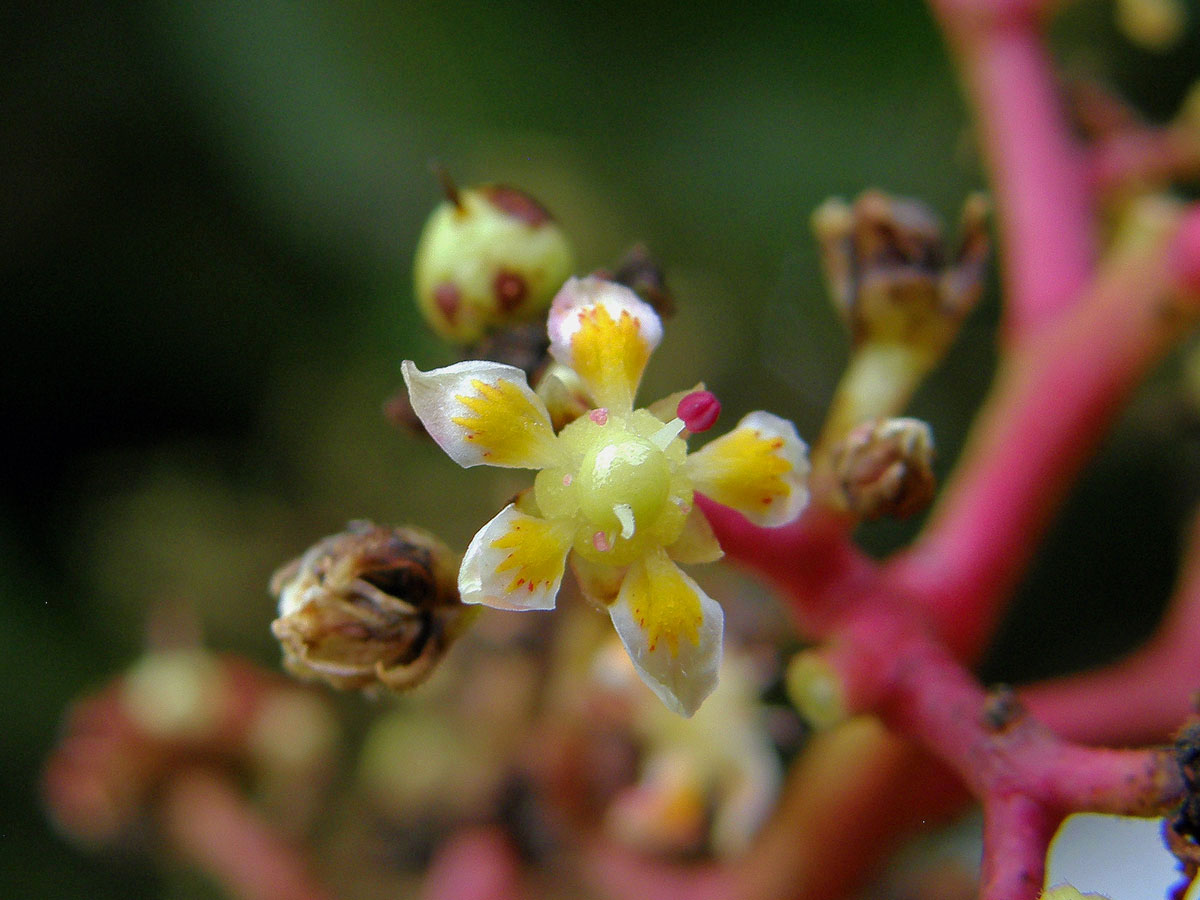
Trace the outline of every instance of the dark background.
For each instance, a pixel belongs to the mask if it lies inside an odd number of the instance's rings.
[[[410,261],[418,230],[439,196],[428,165],[437,158],[463,183],[510,181],[540,197],[575,239],[580,271],[611,263],[633,241],[644,240],[664,263],[681,307],[647,376],[646,397],[703,379],[723,398],[729,421],[760,406],[793,418],[813,438],[846,350],[821,285],[807,217],[821,200],[874,186],[922,198],[952,222],[966,192],[983,184],[963,104],[935,29],[921,3],[876,0],[793,3],[646,3],[292,2],[8,4],[0,15],[0,282],[4,287],[0,400],[7,459],[0,485],[0,755],[0,883],[11,897],[129,897],[180,894],[142,861],[84,856],[50,831],[37,803],[36,774],[67,703],[129,663],[141,650],[147,611],[165,601],[194,607],[210,644],[275,664],[266,581],[275,566],[354,516],[426,524],[460,547],[517,482],[502,473],[464,475],[390,427],[379,412],[409,355],[431,365],[451,357],[424,333],[411,305]],[[1170,587],[1182,521],[1196,496],[1195,408],[1179,378],[1181,354],[1143,392],[1073,498],[987,667],[986,676],[1018,681],[1110,658],[1145,633]],[[1154,117],[1170,116],[1200,66],[1195,22],[1185,44],[1161,58],[1133,48],[1114,32],[1108,3],[1081,2],[1058,27],[1059,53],[1073,68],[1109,79]],[[946,473],[991,374],[997,302],[994,286],[913,410],[933,423]],[[911,534],[913,525],[873,527],[864,539],[880,552]]]

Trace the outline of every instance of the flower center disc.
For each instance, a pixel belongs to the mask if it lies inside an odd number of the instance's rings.
[[[578,478],[579,502],[584,515],[601,529],[621,531],[621,521],[616,511],[618,507],[627,507],[638,528],[651,524],[667,500],[670,484],[670,470],[666,457],[659,448],[646,439],[627,434],[619,440],[605,444],[589,452],[583,459]]]

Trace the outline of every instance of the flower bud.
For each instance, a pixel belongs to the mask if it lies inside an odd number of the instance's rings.
[[[381,684],[396,691],[413,686],[425,679],[466,623],[456,587],[457,558],[444,544],[426,532],[410,528],[385,528],[366,522],[353,522],[346,532],[326,538],[274,574],[270,590],[279,599],[279,617],[272,624],[272,631],[283,647],[286,667],[299,678],[323,680],[341,689],[364,688]]]
[[[833,450],[832,465],[842,503],[852,512],[863,519],[874,519],[884,516],[904,518],[923,510],[933,498],[936,484],[931,467],[933,444],[930,428],[925,422],[910,417],[868,421],[853,429]]]
[[[785,676],[785,686],[789,699],[809,725],[818,730],[827,730],[844,721],[848,718],[844,697],[844,689],[837,671],[824,659],[820,650],[806,650],[796,654],[789,662]]]
[[[970,197],[964,207],[961,246],[953,259],[948,259],[940,222],[926,207],[913,200],[891,197],[879,191],[866,191],[850,206],[838,199],[827,200],[813,215],[813,226],[820,245],[824,270],[838,312],[847,324],[856,347],[867,342],[902,344],[938,358],[955,334],[961,322],[980,297],[988,248],[986,228],[987,202],[980,194]]]
[[[1179,0],[1117,0],[1115,7],[1116,24],[1120,31],[1132,42],[1145,50],[1162,52],[1170,49],[1178,43],[1185,32],[1188,15],[1184,4]]]
[[[573,255],[566,236],[543,207],[526,194],[512,187],[495,185],[459,190],[447,185],[448,198],[436,208],[425,225],[417,249],[414,268],[416,298],[424,318],[440,336],[460,344],[473,344],[495,329],[535,318],[546,310],[556,291],[572,273]]]

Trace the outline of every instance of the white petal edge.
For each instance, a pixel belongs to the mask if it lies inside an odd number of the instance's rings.
[[[737,428],[747,427],[755,430],[768,437],[773,436],[783,438],[784,444],[777,453],[791,464],[791,471],[782,478],[792,487],[787,501],[776,509],[771,509],[754,523],[766,527],[777,527],[795,520],[809,503],[808,479],[811,468],[809,461],[807,444],[801,439],[793,422],[772,413],[760,410],[749,413],[739,421]]]
[[[582,278],[574,277],[568,279],[553,300],[548,317],[548,331],[551,342],[550,351],[555,360],[566,367],[573,368],[571,340],[580,327],[579,312],[587,307],[604,306],[615,321],[622,311],[627,311],[639,322],[639,333],[652,353],[662,339],[662,322],[654,309],[626,286],[591,276]]]
[[[557,575],[548,585],[531,589],[506,590],[514,576],[512,570],[497,572],[498,568],[510,554],[509,549],[491,546],[494,542],[510,532],[513,525],[525,520],[544,522],[518,510],[514,504],[509,504],[475,534],[466,551],[459,571],[458,586],[463,603],[484,605],[493,608],[512,611],[549,610],[555,607],[570,547],[569,539],[564,540]]]
[[[475,392],[472,382],[477,380],[490,384],[503,380],[512,383],[531,405],[536,418],[530,421],[533,427],[545,426],[551,440],[553,435],[549,414],[542,400],[530,388],[524,371],[514,366],[483,360],[468,360],[445,367],[422,372],[411,360],[403,360],[401,367],[413,409],[432,438],[449,457],[465,468],[484,464],[521,468],[540,468],[552,461],[543,454],[537,454],[521,465],[497,463],[485,458],[485,448],[466,440],[467,429],[452,420],[470,412],[456,397]]]
[[[633,616],[625,585],[608,609],[615,629],[641,679],[673,712],[685,717],[691,717],[717,685],[722,660],[724,616],[721,606],[711,598],[685,573],[670,563],[684,583],[696,593],[699,598],[702,616],[697,643],[689,646],[686,641],[680,642],[677,655],[672,653],[665,640],[650,650],[646,633]]]

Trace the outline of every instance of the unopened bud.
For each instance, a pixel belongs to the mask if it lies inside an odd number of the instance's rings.
[[[594,407],[594,402],[584,385],[583,381],[575,371],[559,363],[551,361],[536,384],[536,392],[545,404],[550,415],[553,428],[556,433]]]
[[[341,689],[372,687],[378,683],[395,690],[413,687],[427,677],[465,624],[463,607],[456,588],[457,558],[444,544],[426,532],[410,528],[387,528],[356,521],[343,533],[326,538],[274,574],[270,589],[279,599],[279,617],[272,624],[272,631],[283,647],[286,667],[299,678],[323,680]]]
[[[845,706],[843,685],[837,673],[822,656],[819,650],[807,650],[796,654],[788,664],[785,677],[785,686],[789,699],[802,716],[815,730],[826,730],[839,724],[848,717]]]
[[[207,737],[218,725],[228,690],[224,674],[217,659],[199,649],[181,649],[150,653],[140,659],[127,674],[123,682],[122,699],[128,714],[149,734],[164,740]]]
[[[837,310],[850,329],[855,346],[868,342],[901,344],[939,357],[981,294],[989,243],[986,230],[987,202],[980,194],[970,197],[964,207],[961,246],[952,259],[947,252],[938,218],[920,203],[870,190],[860,195],[852,206],[838,199],[826,201],[813,215],[813,227],[820,246],[826,278]]]
[[[903,518],[923,510],[933,498],[936,482],[932,470],[933,442],[930,428],[925,422],[910,418],[894,418],[866,422],[856,427],[833,449],[832,466],[842,502],[854,514],[864,519],[874,519],[884,516]]]
[[[474,344],[493,330],[533,319],[545,311],[562,283],[572,274],[573,255],[565,234],[545,209],[524,192],[499,184],[459,190],[447,184],[448,199],[436,208],[425,225],[416,252],[414,271],[416,297],[424,318],[440,336],[460,344]]]
[[[1184,4],[1178,0],[1116,0],[1115,9],[1117,27],[1130,41],[1146,50],[1155,51],[1165,51],[1177,44],[1184,32],[1187,22],[1187,14]]]

